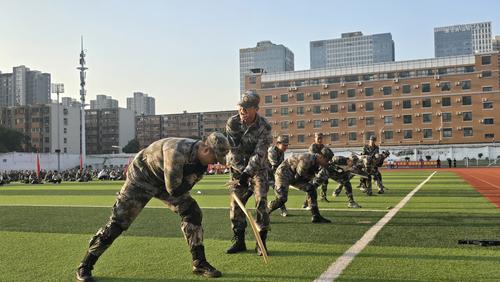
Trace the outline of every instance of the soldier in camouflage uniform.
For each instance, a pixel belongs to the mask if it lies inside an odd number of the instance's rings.
[[[330,163],[327,169],[328,177],[340,184],[334,193],[334,197],[338,196],[344,186],[346,189],[346,193],[349,202],[348,205],[349,208],[361,208],[361,206],[355,202],[353,194],[352,187],[350,180],[355,174],[354,173],[361,175],[365,175],[357,165],[358,157],[352,156],[348,158],[340,156],[335,156]]]
[[[323,134],[319,132],[315,133],[315,142],[310,145],[309,149],[309,153],[315,154],[319,154],[324,147],[325,149],[325,145],[323,143]],[[327,198],[328,179],[326,179],[324,183],[321,184],[321,188],[320,199],[323,201],[330,202]]]
[[[372,194],[372,177],[377,169],[373,164],[373,160],[376,154],[379,154],[379,148],[376,144],[376,138],[373,134],[369,138],[369,143],[364,146],[361,155],[366,157],[367,170],[368,174],[368,179],[363,179],[365,178],[360,179],[360,185],[362,188],[361,190],[369,196],[373,195]],[[379,190],[379,194],[383,194],[383,189]]]
[[[280,135],[277,139],[276,145],[269,147],[268,152],[268,159],[270,167],[269,178],[270,186],[274,187],[275,182],[274,175],[278,167],[284,160],[284,154],[288,147],[289,143],[289,137]],[[288,216],[288,212],[284,203],[280,208],[281,210],[281,215],[284,217]]]
[[[191,196],[189,192],[192,188],[203,176],[209,163],[224,162],[225,156],[229,150],[229,144],[227,139],[222,133],[213,133],[204,141],[182,138],[166,138],[155,142],[138,153],[128,168],[128,176],[118,195],[108,222],[90,241],[88,250],[77,270],[77,281],[94,281],[91,272],[96,261],[122,232],[127,230],[146,204],[154,197],[164,202],[171,210],[180,215],[181,219],[181,229],[187,242],[193,258],[193,272],[207,277],[218,277],[222,274],[207,262],[204,252],[202,222],[202,213],[197,203]]]
[[[330,223],[331,221],[321,216],[319,212],[317,201],[317,187],[325,181],[325,169],[333,156],[333,152],[326,147],[321,150],[320,154],[302,153],[304,154],[295,154],[286,159],[278,168],[275,174],[275,186],[277,198],[268,204],[271,212],[277,209],[287,202],[288,197],[289,185],[293,186],[307,193],[308,204],[311,208],[312,218],[312,223]]]
[[[267,195],[269,188],[268,175],[267,151],[272,141],[271,126],[265,118],[257,114],[259,107],[260,98],[257,94],[251,93],[246,93],[242,98],[238,106],[238,114],[229,118],[226,125],[226,131],[231,147],[231,149],[227,157],[227,162],[230,167],[231,180],[229,189],[233,193],[245,204],[248,199],[248,190],[251,189],[255,195],[256,208],[257,212],[256,221],[260,231],[260,236],[265,246],[270,223],[269,216],[267,209]],[[233,244],[227,251],[229,254],[241,252],[246,250],[245,239],[245,231],[247,224],[245,216],[243,212],[233,198],[231,198],[230,209],[230,217],[232,229],[234,234],[233,239]],[[256,250],[259,255],[262,255],[261,249],[256,246]]]

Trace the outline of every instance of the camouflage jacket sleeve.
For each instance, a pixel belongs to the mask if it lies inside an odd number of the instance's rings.
[[[272,142],[271,127],[265,120],[261,120],[261,123],[263,123],[259,129],[258,140],[257,144],[251,156],[247,165],[243,171],[247,173],[252,176],[256,174],[258,170],[262,169],[266,166],[267,156],[267,151]]]
[[[328,180],[329,176],[328,170],[325,168],[321,169],[319,171],[314,177],[311,182],[314,187],[318,187],[320,185],[324,183]]]
[[[184,180],[183,173],[183,169],[184,165],[188,161],[184,155],[178,152],[173,148],[163,147],[163,162],[164,178],[166,189],[169,194],[173,196],[178,196],[183,194],[187,192],[191,189],[193,185]]]
[[[308,152],[312,154],[315,153],[316,153],[315,150],[315,144],[314,143],[310,145],[308,149]]]
[[[268,150],[268,160],[272,170],[274,171],[279,165],[280,163],[280,157],[275,147],[274,146],[270,146]]]

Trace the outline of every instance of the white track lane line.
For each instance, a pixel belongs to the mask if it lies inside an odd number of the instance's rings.
[[[395,215],[412,197],[417,192],[435,175],[437,171],[434,171],[431,175],[421,183],[408,194],[391,210],[364,234],[362,238],[360,239],[331,265],[322,275],[313,281],[318,282],[327,282],[333,281],[341,275],[341,274],[358,254],[372,241],[377,234]]]

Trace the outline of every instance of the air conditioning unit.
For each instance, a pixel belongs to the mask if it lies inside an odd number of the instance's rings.
[[[328,95],[328,92],[321,92],[321,95],[326,96],[324,95]]]
[[[328,84],[323,84],[323,89],[327,89],[328,88]]]
[[[278,112],[276,108],[274,111],[274,113],[277,113]]]
[[[398,114],[397,113],[396,118],[400,118],[401,116],[402,115]]]
[[[486,98],[482,98],[482,102],[487,102],[489,100]]]
[[[289,112],[292,113],[293,113],[293,109],[289,109]]]
[[[341,84],[341,87],[345,87],[345,83],[343,81]]]
[[[437,99],[434,101],[438,104],[440,104],[441,100]]]
[[[416,113],[415,115],[416,117],[420,117],[420,113]]]
[[[440,77],[439,75],[435,75],[434,77],[437,81],[438,79],[439,81]]]
[[[455,100],[457,101],[455,102],[460,103],[462,101],[461,98],[459,98]]]
[[[342,104],[341,109],[345,109],[345,106],[343,105]]]
[[[309,97],[311,96],[311,93],[309,93],[305,94]]]
[[[415,103],[417,105],[421,104],[419,103],[421,102],[417,100]]]
[[[361,116],[360,115],[359,120],[364,120],[364,118],[365,117]]]
[[[383,87],[381,87],[380,86],[379,91],[383,91]]]
[[[416,129],[417,132],[421,132],[421,129],[420,128],[416,128]]]
[[[417,85],[414,86],[415,89],[418,89],[419,87],[418,83]]]
[[[399,86],[395,86],[395,90],[400,90],[400,87]]]
[[[344,117],[340,120],[345,121],[347,119]]]
[[[287,95],[290,97],[288,98],[293,98],[295,96],[292,94]]]
[[[385,105],[382,103],[380,103],[379,106],[382,107]]]
[[[482,74],[478,74],[478,76],[477,74],[478,78],[482,78],[483,77]]]
[[[442,115],[441,112],[437,112],[436,115],[437,116],[441,116]]]
[[[395,106],[400,106],[400,102],[395,102]]]
[[[276,95],[275,94],[274,99],[277,99],[279,97]]]
[[[442,129],[443,128],[436,128],[436,129],[439,133]]]
[[[359,93],[363,93],[363,89],[361,89],[363,88],[359,89]]]
[[[290,124],[293,124],[295,122],[292,120],[291,119]]]
[[[292,137],[295,135],[291,134],[288,136]]]
[[[457,111],[456,114],[457,115],[462,115],[462,112],[461,111]]]
[[[399,81],[398,77],[397,79],[396,77],[394,80],[394,83],[398,83]]]
[[[386,117],[384,115],[380,115],[380,118],[383,119]]]
[[[345,135],[347,134],[343,131],[342,130],[341,135]]]
[[[358,86],[361,86],[363,84],[360,80],[358,83]]]
[[[358,106],[360,107],[358,108],[364,108],[364,105],[362,104]]]
[[[297,87],[293,86],[291,87],[289,87],[288,90],[291,91],[297,91]]]
[[[435,86],[436,87],[440,87],[440,83],[436,83]]]
[[[308,135],[309,137],[313,135],[311,134],[310,132]]]
[[[455,84],[456,86],[460,86],[461,84],[460,80],[459,82],[458,80]]]
[[[275,121],[274,120],[274,124],[277,124],[279,122]]]
[[[311,123],[313,121],[310,119],[309,118],[308,123]]]
[[[385,133],[385,130],[381,130],[381,133]]]
[[[311,108],[307,108],[307,111],[310,112],[311,110]]]
[[[344,94],[345,92],[346,91],[342,90],[341,89],[340,94]]]
[[[482,124],[484,123],[484,120],[482,119],[478,121]]]
[[[462,127],[457,127],[457,130],[460,130],[458,131],[462,130]]]
[[[396,133],[397,131],[397,133],[401,133],[401,129],[397,129]]]

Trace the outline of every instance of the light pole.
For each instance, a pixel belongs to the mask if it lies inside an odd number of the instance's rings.
[[[60,151],[61,153],[60,144],[60,103],[59,101],[60,93],[64,93],[64,84],[60,83],[54,83],[51,85],[52,91],[52,93],[56,93],[57,95],[57,150],[56,148],[58,167],[58,172],[60,172]]]

